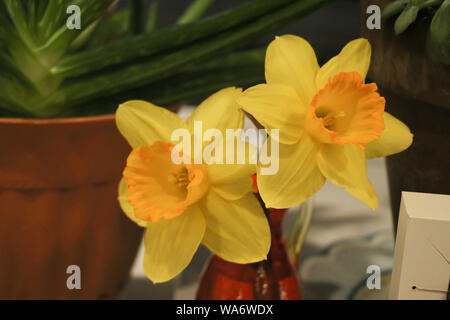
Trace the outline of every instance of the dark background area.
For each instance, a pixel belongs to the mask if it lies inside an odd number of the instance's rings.
[[[338,53],[343,46],[349,41],[359,37],[359,10],[360,4],[358,0],[338,0],[333,3],[324,7],[293,23],[248,45],[248,47],[267,46],[275,35],[292,34],[301,36],[310,42],[317,49],[319,49],[322,60],[326,60]],[[153,2],[158,2],[159,12],[157,28],[160,28],[174,24],[184,11],[188,7],[192,0],[153,0]],[[245,3],[252,0],[215,0],[206,13],[205,16],[226,10]],[[121,0],[120,5],[125,7],[128,1],[126,0]]]

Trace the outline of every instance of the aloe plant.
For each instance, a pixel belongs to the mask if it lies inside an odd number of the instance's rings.
[[[90,115],[114,112],[117,104],[129,98],[150,99],[155,102],[167,105],[208,94],[222,87],[232,85],[248,86],[263,80],[263,51],[236,52],[236,48],[263,34],[275,29],[316,9],[333,0],[255,0],[229,10],[202,19],[207,8],[212,4],[213,0],[194,0],[174,26],[157,29],[158,11],[157,2],[149,0],[129,0],[128,9],[117,10],[115,0],[0,0],[0,116],[21,117],[64,117]],[[70,29],[66,26],[67,8],[71,3],[81,8],[81,29]],[[147,14],[142,13],[148,7]]]
[[[382,18],[385,21],[396,16],[394,27],[395,34],[399,35],[405,32],[418,18],[420,11],[426,16],[432,17],[430,24],[430,31],[427,40],[427,50],[428,54],[432,60],[445,64],[450,64],[450,0],[397,0],[392,2],[383,9]]]

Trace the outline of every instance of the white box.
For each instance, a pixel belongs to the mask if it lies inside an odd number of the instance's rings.
[[[408,192],[403,192],[400,210],[394,256],[393,270],[391,278],[390,299],[406,299],[410,300],[419,299],[446,299],[449,288],[450,272],[450,195],[444,195]]]

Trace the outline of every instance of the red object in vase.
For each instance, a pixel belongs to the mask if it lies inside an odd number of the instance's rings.
[[[284,241],[281,232],[281,223],[287,209],[268,209],[268,217],[270,222],[272,243],[270,251],[268,255],[267,260],[256,263],[248,264],[238,264],[225,261],[217,256],[213,256],[201,280],[197,294],[197,300],[296,300],[301,299],[301,295],[299,283],[295,270],[289,259]]]

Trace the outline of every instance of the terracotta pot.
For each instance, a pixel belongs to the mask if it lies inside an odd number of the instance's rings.
[[[450,109],[450,67],[432,62],[428,57],[426,51],[426,39],[429,28],[429,20],[420,19],[401,35],[395,37],[392,20],[381,26],[381,30],[368,30],[365,25],[367,16],[365,12],[368,4],[375,4],[383,8],[390,2],[385,0],[363,0],[361,4],[361,34],[370,41],[372,48],[372,59],[368,77],[378,84],[380,93],[387,99],[386,109],[409,126],[414,135],[413,145],[407,150],[401,153],[387,158],[387,164],[393,217],[395,229],[397,224],[400,201],[402,191],[408,191],[450,194],[450,170],[448,170],[448,163],[450,156],[450,133],[449,129]]]
[[[114,116],[48,120],[0,119],[0,299],[89,299],[114,298],[125,285],[142,236],[142,230],[127,219],[118,206],[117,197],[117,186],[130,148],[115,127]],[[66,272],[69,265],[78,265],[81,270],[81,290],[68,290],[66,283],[69,276]]]

